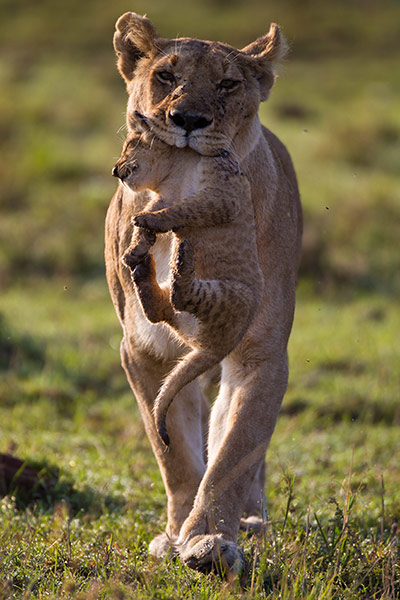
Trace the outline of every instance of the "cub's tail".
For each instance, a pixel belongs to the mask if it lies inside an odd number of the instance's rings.
[[[192,351],[179,361],[166,378],[156,398],[154,408],[154,414],[156,426],[159,435],[166,446],[169,446],[170,440],[166,425],[166,418],[168,410],[177,393],[186,385],[212,367],[219,363],[222,358],[198,349]]]

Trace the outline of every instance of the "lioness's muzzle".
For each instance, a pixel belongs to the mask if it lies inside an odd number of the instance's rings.
[[[194,114],[182,111],[176,110],[172,110],[168,115],[169,119],[177,126],[183,129],[188,133],[194,130],[198,129],[202,129],[212,124],[212,118],[204,115],[198,114]]]

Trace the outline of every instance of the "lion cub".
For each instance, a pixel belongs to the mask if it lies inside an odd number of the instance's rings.
[[[217,156],[201,156],[193,151],[169,146],[152,135],[151,130],[144,133],[130,133],[124,145],[121,156],[112,173],[133,191],[148,189],[153,190],[150,201],[143,212],[136,214],[132,220],[135,226],[131,246],[123,258],[124,264],[129,267],[146,317],[152,322],[166,322],[192,350],[181,359],[168,375],[158,393],[154,407],[156,426],[161,438],[167,447],[170,441],[166,427],[166,417],[169,406],[181,388],[218,363],[236,347],[249,326],[259,302],[263,285],[263,277],[258,261],[254,217],[249,182],[231,153],[225,150]],[[156,280],[155,261],[148,251],[155,242],[157,233],[173,231],[173,246],[169,281],[160,286]],[[185,196],[181,191],[190,188],[192,192]]]

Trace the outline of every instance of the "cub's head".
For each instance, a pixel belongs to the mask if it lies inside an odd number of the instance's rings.
[[[120,157],[113,167],[112,174],[133,191],[139,191],[143,189],[151,189],[157,191],[160,183],[168,174],[171,167],[170,163],[171,156],[170,147],[166,144],[155,137],[151,132],[146,122],[141,118],[140,122],[136,116],[131,121],[131,126],[134,127],[129,133],[124,143]]]
[[[218,149],[232,147],[241,156],[245,156],[257,142],[260,130],[257,114],[260,101],[266,100],[274,81],[274,68],[286,51],[286,45],[277,25],[272,24],[268,33],[241,50],[237,50],[225,44],[186,38],[171,40],[160,37],[149,20],[134,13],[126,13],[117,21],[114,45],[118,59],[118,68],[126,83],[129,95],[128,108],[128,126],[131,115],[137,111],[152,119],[152,129],[157,136],[168,144],[180,148],[187,146],[204,155],[215,155]]]

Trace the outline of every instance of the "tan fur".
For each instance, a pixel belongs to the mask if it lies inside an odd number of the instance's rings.
[[[209,369],[213,368],[236,347],[250,324],[260,300],[263,286],[263,277],[258,261],[253,207],[249,182],[230,152],[222,148],[218,157],[204,157],[192,151],[194,160],[192,169],[181,172],[181,151],[143,133],[130,133],[124,147],[121,156],[114,169],[124,183],[133,191],[148,188],[158,192],[144,211],[134,217],[135,228],[132,245],[124,257],[125,264],[131,268],[138,295],[147,318],[153,323],[163,321],[169,324],[192,349],[171,371],[161,386],[154,403],[154,414],[158,432],[165,444],[170,445],[165,421],[169,407],[178,392],[186,385]],[[154,260],[146,253],[156,241],[155,233],[174,231],[170,282],[164,290],[157,284]],[[176,190],[185,185],[184,179],[198,182],[194,193],[184,198],[177,197]],[[192,314],[196,321],[189,330],[182,326],[182,311]],[[151,121],[147,119],[146,124],[151,127]]]
[[[180,168],[192,172],[197,153],[209,156],[227,138],[250,184],[256,227],[258,258],[264,277],[262,298],[253,320],[238,346],[222,362],[220,392],[212,408],[207,433],[207,403],[197,381],[190,383],[177,396],[169,411],[167,421],[171,442],[167,453],[158,435],[153,416],[154,402],[163,380],[185,350],[180,339],[167,324],[149,322],[133,288],[129,271],[120,261],[131,243],[133,231],[131,216],[145,209],[152,196],[149,191],[132,192],[120,185],[111,203],[106,220],[106,263],[109,288],[124,331],[121,349],[122,363],[139,405],[146,431],[158,461],[168,497],[168,520],[166,532],[153,540],[149,551],[158,556],[164,555],[173,544],[186,564],[207,571],[220,558],[225,568],[241,568],[241,554],[236,544],[241,517],[246,516],[248,522],[263,518],[264,502],[263,493],[264,459],[287,384],[288,371],[286,349],[294,312],[295,288],[300,253],[301,213],[295,174],[286,149],[271,132],[261,127],[257,114],[259,102],[267,98],[274,79],[274,65],[285,49],[277,26],[272,26],[269,33],[240,51],[223,44],[190,39],[170,40],[159,38],[149,20],[127,12],[117,23],[114,41],[120,70],[128,89],[128,127],[135,110],[152,119],[158,137],[181,151]],[[167,233],[158,237],[152,249],[158,282],[161,288],[168,283],[172,234]],[[183,179],[176,192],[182,198],[189,196],[197,186]],[[207,450],[202,444],[207,434]]]

